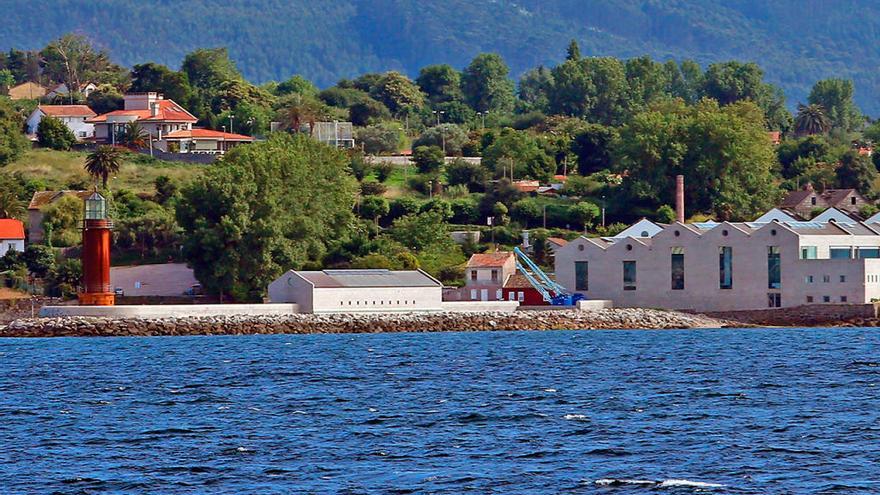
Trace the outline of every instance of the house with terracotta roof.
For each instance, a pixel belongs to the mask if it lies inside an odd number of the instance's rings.
[[[115,136],[131,122],[137,122],[141,127],[153,140],[162,141],[165,136],[176,131],[190,131],[198,119],[177,103],[155,92],[146,93],[131,93],[124,95],[124,108],[94,117],[88,120],[95,127],[95,140],[100,143],[115,144]]]
[[[30,243],[42,243],[45,237],[45,232],[43,228],[44,209],[67,196],[72,196],[84,201],[92,192],[87,190],[61,190],[59,191],[39,191],[34,193],[28,207],[28,239]]]
[[[26,122],[26,131],[29,136],[36,136],[37,131],[39,124],[43,118],[47,116],[55,118],[59,120],[67,126],[79,141],[85,140],[94,137],[94,125],[87,121],[97,115],[91,108],[86,105],[39,105],[30,115]]]
[[[808,183],[803,189],[789,192],[780,204],[779,208],[794,214],[803,219],[810,219],[813,211],[834,208],[852,214],[858,214],[863,207],[871,203],[855,189],[828,189],[818,192]]]
[[[24,243],[25,237],[23,224],[20,220],[14,219],[0,219],[0,257],[4,256],[9,251],[13,251],[24,252]]]
[[[177,130],[164,135],[161,140],[157,142],[157,147],[163,151],[170,152],[205,154],[222,154],[236,146],[243,143],[252,143],[255,139],[250,136],[207,129],[196,128],[188,130]]]
[[[46,95],[49,98],[65,97],[69,96],[71,92],[68,86],[64,83],[60,83],[51,88]],[[78,91],[83,97],[87,97],[98,88],[94,82],[86,82],[80,86]]]
[[[467,264],[463,299],[485,301],[504,300],[503,287],[508,278],[516,272],[516,260],[513,252],[496,252],[494,253],[479,253],[472,255]]]
[[[47,89],[39,84],[32,82],[26,82],[10,88],[7,93],[10,99],[13,100],[38,99],[42,97],[47,93]]]

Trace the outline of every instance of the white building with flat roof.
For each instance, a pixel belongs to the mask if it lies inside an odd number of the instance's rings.
[[[618,307],[645,307],[707,311],[743,310],[827,303],[869,303],[880,298],[880,223],[855,221],[830,212],[828,222],[770,221],[737,223],[711,222],[690,224],[676,223],[662,226],[662,230],[648,237],[636,236],[621,238],[578,238],[557,251],[555,259],[556,280],[564,286],[591,299],[609,299]]]
[[[440,282],[421,270],[394,271],[382,269],[349,269],[351,270],[288,271],[269,285],[268,290],[270,303],[296,303],[301,313],[364,313],[441,311],[442,286]]]

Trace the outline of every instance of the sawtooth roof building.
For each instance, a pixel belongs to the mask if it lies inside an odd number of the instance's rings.
[[[880,300],[880,214],[860,222],[844,212],[831,208],[811,221],[799,221],[781,210],[772,210],[753,222],[717,222],[659,224],[643,221],[626,236],[611,238],[579,238],[558,249],[555,258],[556,277],[560,284],[590,299],[607,299],[622,307],[653,307],[702,311],[722,311],[797,306],[806,304],[839,303],[860,304]]]

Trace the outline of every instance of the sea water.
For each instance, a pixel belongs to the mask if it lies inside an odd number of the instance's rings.
[[[15,339],[0,340],[0,494],[353,494],[736,493],[740,494],[880,493],[880,332],[876,329],[775,329],[771,330],[577,331],[347,335],[220,336],[208,337]]]

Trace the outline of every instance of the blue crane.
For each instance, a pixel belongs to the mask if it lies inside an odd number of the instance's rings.
[[[572,306],[578,301],[584,298],[582,294],[572,294],[565,288],[554,281],[517,246],[513,250],[516,256],[516,267],[526,278],[533,287],[541,293],[543,299],[553,305],[566,306]]]

